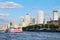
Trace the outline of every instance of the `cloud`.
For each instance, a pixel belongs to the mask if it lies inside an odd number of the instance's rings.
[[[9,21],[5,19],[1,19],[0,17],[0,22],[7,22]]]
[[[0,24],[5,24],[9,22],[9,19],[8,19],[4,17],[0,17]]]
[[[0,25],[5,25],[9,23],[9,19],[8,19],[5,17],[10,15],[11,14],[6,14],[0,13]]]
[[[3,17],[8,16],[10,15],[8,14],[4,14],[0,13],[0,16],[5,16]]]
[[[20,4],[18,4],[14,2],[0,2],[0,8],[22,8],[24,7]]]
[[[5,19],[1,19],[0,17],[0,26],[5,25],[7,25],[9,22],[9,20]]]

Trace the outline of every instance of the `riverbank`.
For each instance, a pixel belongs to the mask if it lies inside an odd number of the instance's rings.
[[[60,32],[59,30],[22,30],[24,31],[35,32]]]

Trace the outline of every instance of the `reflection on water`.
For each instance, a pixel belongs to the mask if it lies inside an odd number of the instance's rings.
[[[0,33],[0,40],[60,40],[60,33],[56,33],[46,32],[24,32],[22,33]]]

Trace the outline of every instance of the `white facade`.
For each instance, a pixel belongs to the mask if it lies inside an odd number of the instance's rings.
[[[27,13],[26,15],[25,22],[27,26],[30,24],[30,15]]]
[[[58,11],[56,10],[53,11],[53,15],[54,17],[53,18],[54,20],[58,20]]]
[[[26,27],[27,26],[25,22],[24,21],[22,27]]]
[[[37,24],[43,24],[44,18],[44,12],[42,11],[38,11],[37,16]]]

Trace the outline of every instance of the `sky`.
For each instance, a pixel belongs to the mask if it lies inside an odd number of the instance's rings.
[[[29,15],[35,17],[35,19],[37,15],[36,15],[39,10],[42,10],[44,13],[44,17],[47,21],[48,19],[48,17],[53,17],[53,10],[57,9],[60,13],[60,0],[0,0],[0,25],[5,25],[9,23],[9,22],[13,22],[13,24],[19,24],[20,22],[20,17],[23,16],[25,17],[26,13],[29,13]],[[60,18],[60,14],[58,14],[59,16]]]

